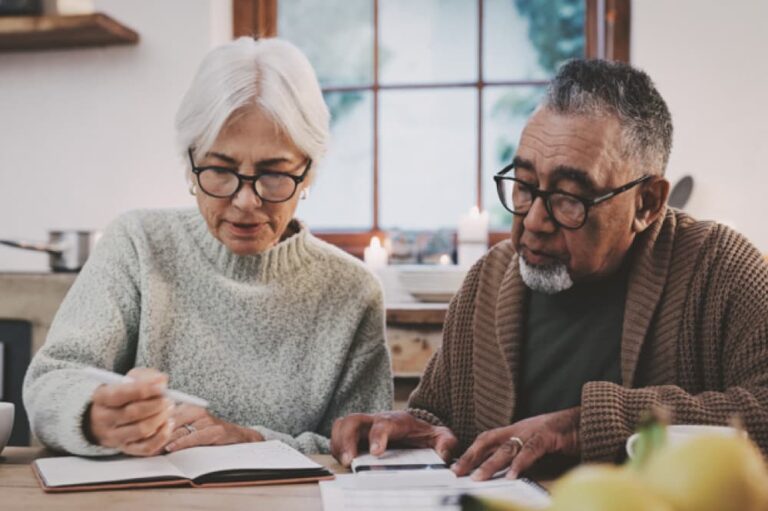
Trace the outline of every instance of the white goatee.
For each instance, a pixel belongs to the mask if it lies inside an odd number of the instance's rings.
[[[567,290],[573,286],[573,282],[564,264],[560,263],[544,266],[535,266],[526,262],[524,258],[520,255],[519,260],[519,268],[521,276],[524,282],[530,289],[547,294],[555,294]]]

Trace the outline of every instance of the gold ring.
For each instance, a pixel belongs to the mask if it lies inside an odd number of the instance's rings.
[[[184,428],[188,431],[189,434],[195,433],[196,429],[193,425],[189,424],[184,424]]]
[[[516,436],[513,436],[508,439],[508,443],[519,446],[518,447],[518,452],[523,449],[524,445],[524,443],[522,439]]]

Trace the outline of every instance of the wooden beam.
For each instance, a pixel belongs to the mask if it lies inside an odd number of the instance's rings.
[[[247,36],[258,38],[275,37],[277,34],[277,0],[233,0],[233,33],[234,37]]]
[[[599,28],[598,23],[598,0],[586,0],[585,33],[586,44],[585,47],[585,58],[599,58],[598,43],[598,32]]]
[[[631,6],[630,0],[607,0],[606,5],[606,41],[607,47],[606,55],[608,59],[629,63],[630,59],[630,34],[631,26],[630,22]]]

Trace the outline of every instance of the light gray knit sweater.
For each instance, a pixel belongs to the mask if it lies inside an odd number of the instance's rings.
[[[134,367],[152,367],[169,374],[169,387],[210,400],[212,413],[227,421],[259,431],[267,439],[279,439],[307,453],[327,452],[333,419],[354,412],[374,412],[392,408],[392,384],[389,358],[384,341],[383,295],[377,279],[356,259],[310,235],[303,225],[299,232],[261,255],[236,256],[210,234],[198,210],[133,211],[118,218],[105,233],[59,309],[45,344],[33,358],[24,383],[24,400],[34,432],[47,446],[79,455],[108,455],[117,451],[90,444],[83,434],[82,417],[97,383],[78,371],[88,365],[124,373]]]

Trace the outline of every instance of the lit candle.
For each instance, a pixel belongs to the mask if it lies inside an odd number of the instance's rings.
[[[462,215],[459,221],[457,236],[458,240],[458,265],[461,267],[469,267],[485,254],[487,250],[489,216],[487,211],[480,212],[478,206],[473,206],[467,215]]]
[[[470,210],[468,214],[462,216],[459,221],[458,232],[458,242],[480,242],[487,243],[488,235],[488,229],[489,217],[487,211],[480,212],[478,206],[473,206]]]
[[[388,255],[386,249],[382,246],[381,241],[376,235],[371,240],[369,246],[364,249],[364,262],[372,269],[385,268],[388,261]]]

